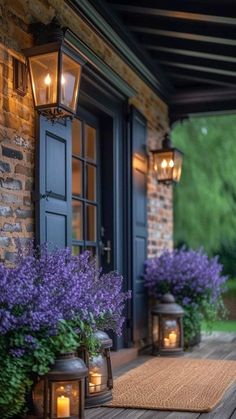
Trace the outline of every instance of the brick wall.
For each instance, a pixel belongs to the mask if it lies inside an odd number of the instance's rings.
[[[34,182],[35,119],[30,86],[25,97],[19,96],[13,89],[13,76],[12,57],[15,56],[20,59],[24,60],[21,50],[32,45],[32,38],[28,31],[28,24],[39,20],[47,25],[55,15],[62,26],[67,26],[74,32],[109,65],[139,93],[129,101],[148,119],[148,146],[157,147],[163,134],[168,128],[168,110],[166,105],[104,42],[85,22],[75,14],[63,0],[0,0],[0,144],[0,258],[11,261],[14,257],[16,239],[20,238],[23,243],[34,236],[34,206],[31,196]],[[148,184],[148,253],[150,257],[165,248],[172,248],[172,188],[158,185],[149,169]]]

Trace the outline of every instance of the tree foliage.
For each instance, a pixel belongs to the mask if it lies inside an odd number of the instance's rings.
[[[176,246],[185,243],[188,247],[196,248],[203,246],[210,255],[222,248],[232,248],[236,242],[236,115],[224,115],[193,118],[185,121],[174,128],[172,135],[174,144],[185,153],[182,176],[180,183],[175,189],[174,229],[175,242]]]

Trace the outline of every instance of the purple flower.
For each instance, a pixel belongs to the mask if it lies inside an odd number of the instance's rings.
[[[17,264],[15,267],[7,267],[0,263],[0,333],[4,335],[10,333],[21,330],[24,337],[24,344],[28,347],[37,345],[37,338],[42,334],[49,336],[57,333],[59,323],[63,320],[68,321],[78,319],[96,328],[100,327],[113,330],[120,335],[124,319],[123,311],[127,298],[131,298],[129,294],[122,291],[123,285],[123,277],[116,272],[104,274],[97,268],[96,262],[88,251],[78,256],[73,256],[70,249],[56,249],[50,252],[45,244],[36,255],[32,248],[27,253],[19,252]]]
[[[219,299],[226,281],[227,277],[222,275],[223,266],[218,261],[218,257],[214,257],[210,259],[202,249],[196,251],[183,249],[177,249],[172,252],[168,251],[164,251],[160,256],[146,261],[145,285],[148,289],[150,295],[159,298],[166,292],[171,292],[175,297],[178,302],[185,306],[197,304],[205,299],[208,303],[213,304]]]

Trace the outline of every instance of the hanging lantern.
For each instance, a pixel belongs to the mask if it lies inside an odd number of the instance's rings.
[[[35,386],[33,390],[33,402],[36,418],[53,419],[57,418],[72,419],[84,419],[85,380],[88,370],[83,361],[74,354],[64,354],[57,359],[51,369]]]
[[[183,153],[179,150],[177,148],[173,148],[171,143],[171,139],[166,135],[162,143],[162,149],[152,150],[151,151],[153,155],[154,166],[154,171],[156,175],[158,182],[163,183],[169,184],[173,183],[178,183],[180,180],[182,168],[183,157]]]
[[[76,113],[78,98],[82,66],[84,62],[78,54],[66,41],[66,33],[55,21],[44,27],[40,34],[37,38],[34,47],[24,50],[27,59],[33,95],[35,109],[49,118],[55,119],[55,118],[74,115]]]
[[[100,406],[112,399],[112,394],[111,390],[113,387],[112,368],[111,366],[110,349],[112,346],[112,341],[106,333],[102,331],[98,331],[93,335],[99,343],[99,353],[95,356],[89,357],[88,352],[84,349],[82,352],[82,356],[88,369],[88,377],[86,380],[85,403],[85,407],[89,408],[90,407]]]
[[[168,293],[163,296],[162,302],[152,309],[151,313],[152,317],[152,333],[153,355],[166,355],[170,356],[179,355],[183,354],[183,320],[184,310],[180,305],[176,304],[173,295]]]

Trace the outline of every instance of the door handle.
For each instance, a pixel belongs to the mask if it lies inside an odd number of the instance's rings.
[[[111,245],[111,241],[109,240],[108,239],[106,244],[105,246],[103,242],[101,247],[102,253],[102,255],[105,255],[106,252],[106,260],[107,264],[110,264],[111,262],[111,252],[112,250]]]

